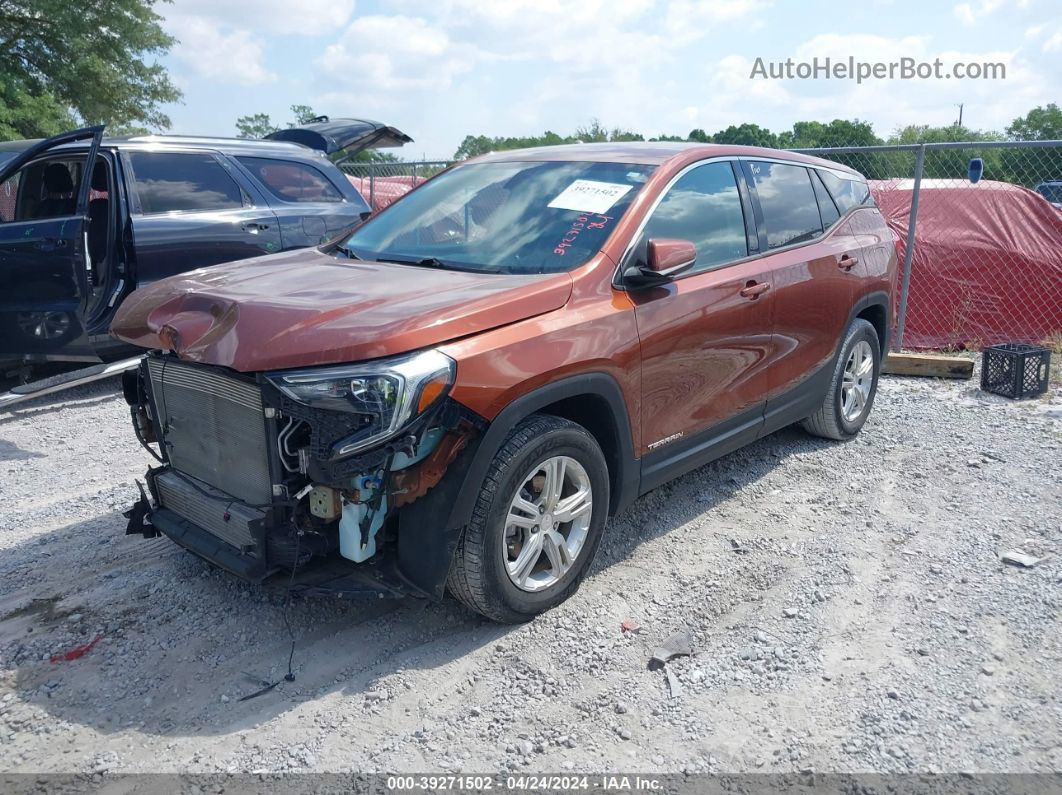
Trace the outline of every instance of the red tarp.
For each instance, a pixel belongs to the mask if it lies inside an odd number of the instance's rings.
[[[967,348],[976,349],[992,344],[1015,341],[1040,343],[1053,333],[1062,332],[1062,212],[1033,191],[1008,183],[984,180],[977,184],[956,180],[923,179],[921,187],[903,347],[921,349]],[[903,261],[914,180],[870,180],[872,194],[897,238],[898,257]]]
[[[365,177],[346,176],[368,204],[372,193],[373,200],[371,210],[376,211],[382,209],[408,192],[425,180],[421,177],[409,176],[378,176],[373,179]]]

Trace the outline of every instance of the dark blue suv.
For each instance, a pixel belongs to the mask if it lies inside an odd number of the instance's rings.
[[[84,128],[44,140],[0,143],[0,362],[87,361],[114,358],[124,352],[108,331],[114,312],[128,293],[153,281],[193,269],[322,243],[361,221],[370,207],[330,157],[378,147],[400,146],[413,140],[397,129],[369,120],[319,118],[309,124],[275,133],[267,140],[164,136],[103,138],[103,127]]]

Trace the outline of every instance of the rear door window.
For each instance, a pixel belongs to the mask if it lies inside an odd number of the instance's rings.
[[[768,250],[807,242],[820,236],[823,230],[817,202],[808,170],[802,166],[769,162],[750,161],[748,165],[753,178],[766,226]]]
[[[238,157],[239,162],[245,166],[272,194],[283,201],[294,202],[341,202],[343,198],[339,191],[324,174],[312,166],[304,163],[266,158]]]
[[[748,253],[745,221],[734,172],[730,162],[718,162],[704,165],[687,172],[674,183],[654,211],[644,230],[642,241],[643,245],[650,239],[670,238],[688,240],[694,243],[698,255],[691,272],[705,271],[745,257]]]
[[[850,178],[844,178],[831,171],[818,170],[828,191],[836,203],[839,210],[843,213],[854,207],[871,203],[869,188],[865,180],[854,175]]]
[[[129,159],[134,175],[136,192],[143,214],[152,214],[183,211],[209,211],[237,209],[250,204],[250,200],[221,164],[210,153],[130,152]]]

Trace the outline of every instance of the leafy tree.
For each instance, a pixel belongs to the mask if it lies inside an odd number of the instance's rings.
[[[928,150],[926,154],[923,177],[933,179],[967,179],[969,162],[972,157],[981,157],[984,162],[984,175],[986,179],[1009,180],[1002,166],[1002,154],[1000,149],[979,149],[972,147],[960,149]],[[908,125],[893,132],[888,140],[888,144],[918,144],[923,143],[999,141],[1004,138],[997,132],[975,130],[957,125],[934,127],[927,125]],[[908,174],[914,175],[914,153],[908,153],[911,164]]]
[[[292,127],[309,123],[320,116],[310,106],[299,104],[293,104],[289,107],[294,117],[294,121],[288,123],[289,128]]]
[[[695,128],[687,135],[687,140],[695,142],[706,143],[710,143],[711,139],[703,129],[699,128]]]
[[[836,119],[826,124],[815,121],[796,122],[791,129],[778,134],[779,146],[786,149],[807,149],[858,146],[873,146],[882,144],[882,140],[875,135],[871,124],[858,120]],[[870,178],[887,178],[890,173],[889,155],[882,153],[870,153],[860,152],[829,154],[830,159],[856,169]]]
[[[826,124],[815,121],[796,122],[791,130],[780,133],[778,137],[780,145],[784,148],[814,148],[860,146],[872,146],[882,144],[882,140],[876,136],[870,123],[857,120],[836,119]]]
[[[752,123],[745,123],[738,126],[731,125],[727,128],[716,133],[712,137],[712,142],[722,144],[759,146],[776,148],[778,144],[778,137],[768,130]]]
[[[1024,141],[1033,140],[1062,140],[1062,111],[1056,103],[1050,103],[1045,106],[1038,106],[1028,112],[1025,116],[1016,118],[1006,129],[1007,135],[1011,138]]]
[[[157,129],[167,129],[170,123],[160,106],[180,99],[181,94],[156,59],[167,52],[176,41],[163,31],[152,0],[97,0],[78,4],[65,0],[0,0],[0,137],[35,137],[54,133],[78,123],[103,123],[113,126],[145,125]]]
[[[263,113],[256,113],[249,115],[238,117],[235,123],[238,138],[261,139],[280,129],[272,120],[269,114]],[[289,128],[309,123],[320,116],[310,106],[299,104],[294,104],[288,107],[294,119],[286,123]]]
[[[1003,173],[1009,181],[1033,188],[1041,182],[1052,179],[1062,179],[1062,147],[1047,147],[1031,151],[1019,149],[1003,149],[1001,155]],[[1039,106],[1029,111],[1025,116],[1016,118],[1006,129],[1008,137],[1020,141],[1043,140],[1062,140],[1062,111],[1056,103],[1050,103],[1045,106]]]
[[[0,79],[0,140],[46,137],[52,136],[75,127],[77,123],[69,109],[49,93],[35,95],[29,92],[20,84],[5,77]]]
[[[245,139],[262,139],[279,129],[272,121],[269,115],[265,113],[254,113],[256,114],[238,117],[235,123],[237,133],[237,137]]]

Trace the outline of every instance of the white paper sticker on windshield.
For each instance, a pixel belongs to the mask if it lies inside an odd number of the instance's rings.
[[[553,208],[592,213],[605,213],[623,196],[633,187],[628,185],[590,180],[577,179],[551,201],[547,206]]]

